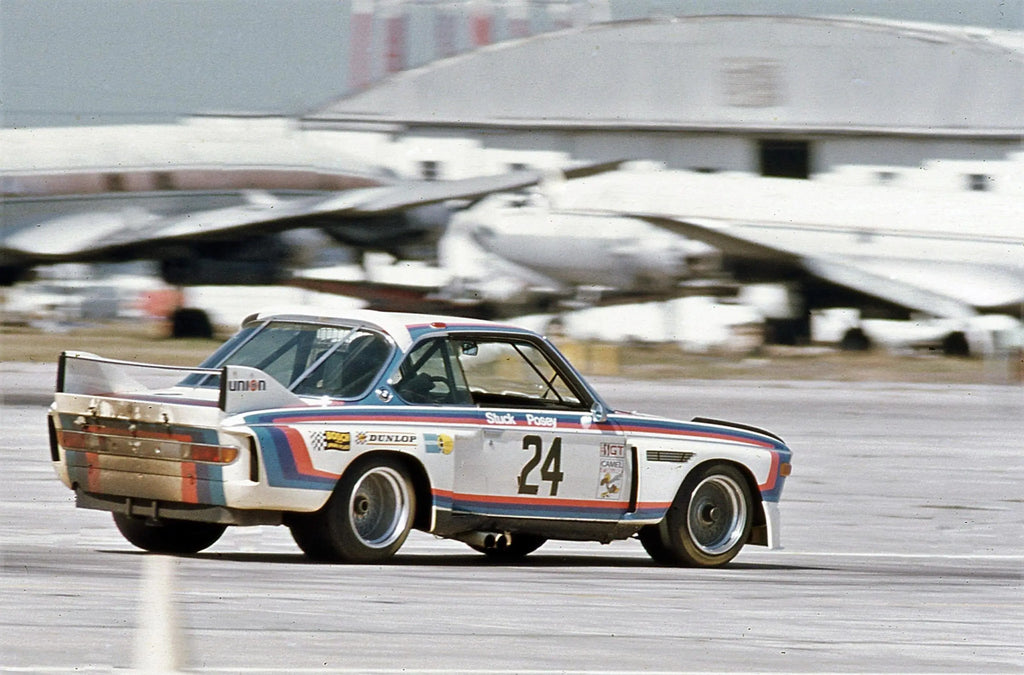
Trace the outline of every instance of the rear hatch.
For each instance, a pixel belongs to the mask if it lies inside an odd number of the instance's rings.
[[[306,404],[259,369],[241,366],[226,366],[214,369],[176,367],[118,361],[78,352],[65,352],[60,359],[56,394],[49,418],[51,457],[58,475],[67,486],[87,494],[132,497],[184,503],[224,505],[224,483],[234,480],[257,480],[255,450],[246,432],[232,430],[229,418],[238,412]]]

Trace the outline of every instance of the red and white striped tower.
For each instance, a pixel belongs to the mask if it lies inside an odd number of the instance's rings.
[[[493,31],[493,5],[486,0],[471,0],[469,9],[470,35],[472,46],[476,48],[491,44],[494,38]]]
[[[407,15],[404,4],[398,0],[378,0],[378,13],[382,18],[384,26],[385,38],[384,71],[389,74],[397,72],[406,68],[408,64],[407,55],[407,42],[408,38]]]
[[[359,90],[368,87],[373,79],[372,67],[374,62],[373,53],[374,18],[375,4],[374,0],[352,0],[350,23],[350,32],[349,81],[351,90]]]

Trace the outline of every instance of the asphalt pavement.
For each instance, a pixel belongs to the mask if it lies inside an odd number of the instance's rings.
[[[235,528],[199,556],[164,558],[138,552],[122,539],[106,513],[74,509],[72,495],[56,478],[49,464],[44,414],[53,383],[53,365],[3,364],[0,455],[0,548],[3,574],[0,602],[0,672],[106,672],[145,667],[172,657],[183,670],[202,672],[431,672],[435,673],[810,672],[1018,673],[1024,671],[1024,456],[1020,426],[1024,415],[1024,387],[702,381],[633,383],[609,378],[596,383],[613,406],[679,417],[712,416],[763,426],[781,435],[794,450],[794,473],[782,495],[783,551],[748,547],[733,563],[716,571],[655,566],[636,540],[600,544],[550,542],[518,565],[494,565],[462,544],[415,532],[392,564],[372,567],[306,562],[284,528]]]

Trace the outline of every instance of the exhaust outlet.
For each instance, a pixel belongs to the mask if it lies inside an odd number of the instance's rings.
[[[505,550],[510,544],[510,539],[511,535],[504,533],[474,531],[457,534],[453,537],[470,545],[477,548],[492,550]]]

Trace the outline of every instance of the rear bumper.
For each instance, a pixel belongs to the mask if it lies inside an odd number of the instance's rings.
[[[93,494],[80,489],[75,489],[76,507],[99,510],[144,518],[185,520],[244,526],[259,525],[278,525],[282,523],[282,513],[277,511],[238,509],[228,507],[185,503],[141,498]]]

